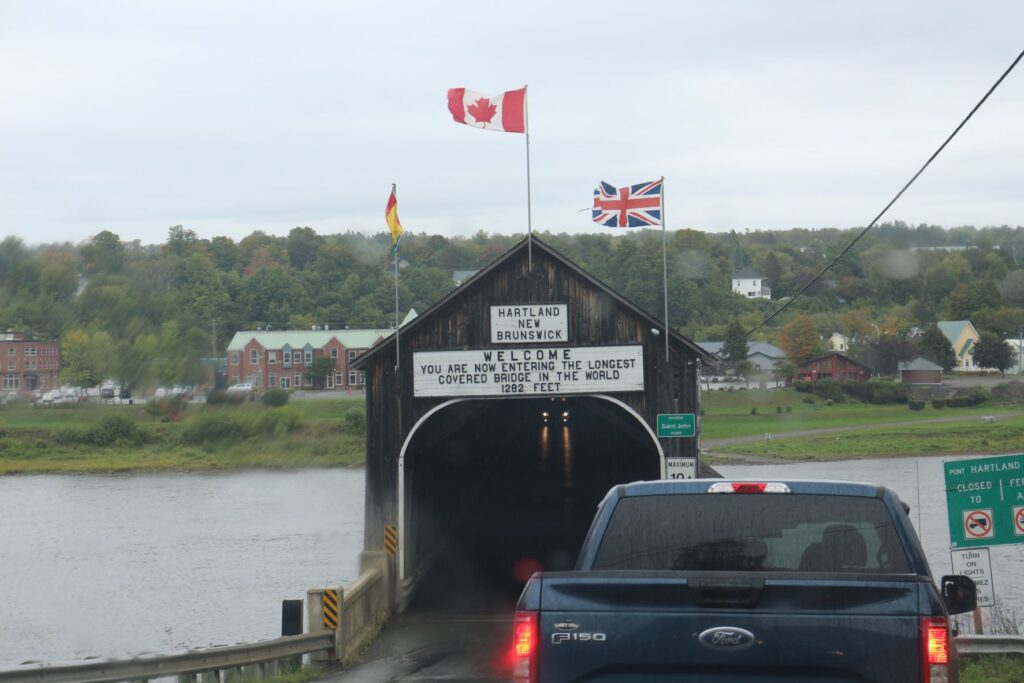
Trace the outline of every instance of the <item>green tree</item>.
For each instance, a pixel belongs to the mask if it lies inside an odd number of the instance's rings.
[[[61,350],[63,367],[61,374],[62,383],[78,387],[90,388],[98,385],[110,373],[109,361],[112,350],[112,341],[110,335],[103,331],[89,332],[79,329],[70,331],[63,337]]]
[[[286,240],[286,248],[291,266],[297,270],[303,270],[315,260],[320,249],[325,243],[324,238],[318,235],[311,227],[297,227],[291,230]]]
[[[941,366],[946,372],[956,366],[956,355],[949,341],[936,325],[930,325],[924,332],[917,343],[918,353],[923,357]]]
[[[112,232],[104,230],[91,238],[89,242],[79,249],[84,271],[90,275],[99,273],[114,274],[121,272],[125,259],[125,249],[118,235]]]
[[[334,372],[336,367],[336,360],[328,356],[322,356],[314,359],[309,369],[306,373],[307,377],[312,380],[315,388],[324,389],[326,378]]]
[[[747,342],[743,325],[737,320],[732,320],[726,329],[725,336],[725,343],[722,350],[722,354],[727,366],[731,368],[738,373],[740,372],[740,364],[746,361],[749,354],[749,347]]]
[[[1011,346],[995,333],[985,331],[979,333],[980,339],[973,347],[973,358],[976,365],[983,368],[991,368],[998,369],[1003,377],[1005,374],[1005,370],[1013,365],[1016,360],[1015,354]]]

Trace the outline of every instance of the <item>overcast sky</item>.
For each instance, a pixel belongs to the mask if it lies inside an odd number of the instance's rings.
[[[534,229],[572,232],[612,231],[590,223],[587,207],[598,180],[622,186],[665,175],[667,225],[713,231],[864,226],[923,162],[1024,47],[1024,2],[707,1],[691,2],[282,2],[0,0],[0,236],[17,235],[29,243],[84,240],[105,228],[145,243],[163,242],[170,225],[183,224],[201,235],[241,237],[257,229],[280,235],[301,224],[326,233],[384,230],[383,209],[392,181],[398,184],[401,219],[408,230],[452,235],[526,232],[525,137],[454,124],[446,108],[446,89],[457,86],[494,94],[528,83]],[[1024,65],[1020,66],[886,219],[945,225],[1024,225]]]

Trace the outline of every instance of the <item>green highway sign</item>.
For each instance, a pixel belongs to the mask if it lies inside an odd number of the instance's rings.
[[[951,543],[952,547],[970,547],[1003,544],[1024,543],[1024,454],[944,462],[945,481]]]
[[[695,425],[695,414],[690,413],[686,414],[657,414],[657,436],[660,438],[671,437],[694,437],[696,432]]]

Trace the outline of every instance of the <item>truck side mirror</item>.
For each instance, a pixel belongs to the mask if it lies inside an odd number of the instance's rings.
[[[960,614],[974,610],[977,605],[977,596],[975,583],[971,578],[961,575],[947,575],[942,577],[941,586],[941,591],[947,610],[950,615]]]

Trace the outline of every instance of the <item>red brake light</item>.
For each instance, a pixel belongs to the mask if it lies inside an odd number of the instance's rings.
[[[538,626],[538,613],[533,611],[518,611],[515,616],[514,625],[513,650],[513,680],[518,681],[536,682],[537,662],[537,650],[539,637]]]
[[[735,493],[749,494],[756,493],[763,493],[767,487],[767,482],[736,482],[731,484]]]
[[[948,680],[948,668],[950,657],[950,638],[948,620],[944,617],[927,617],[921,619],[922,667],[921,683],[937,683]]]

